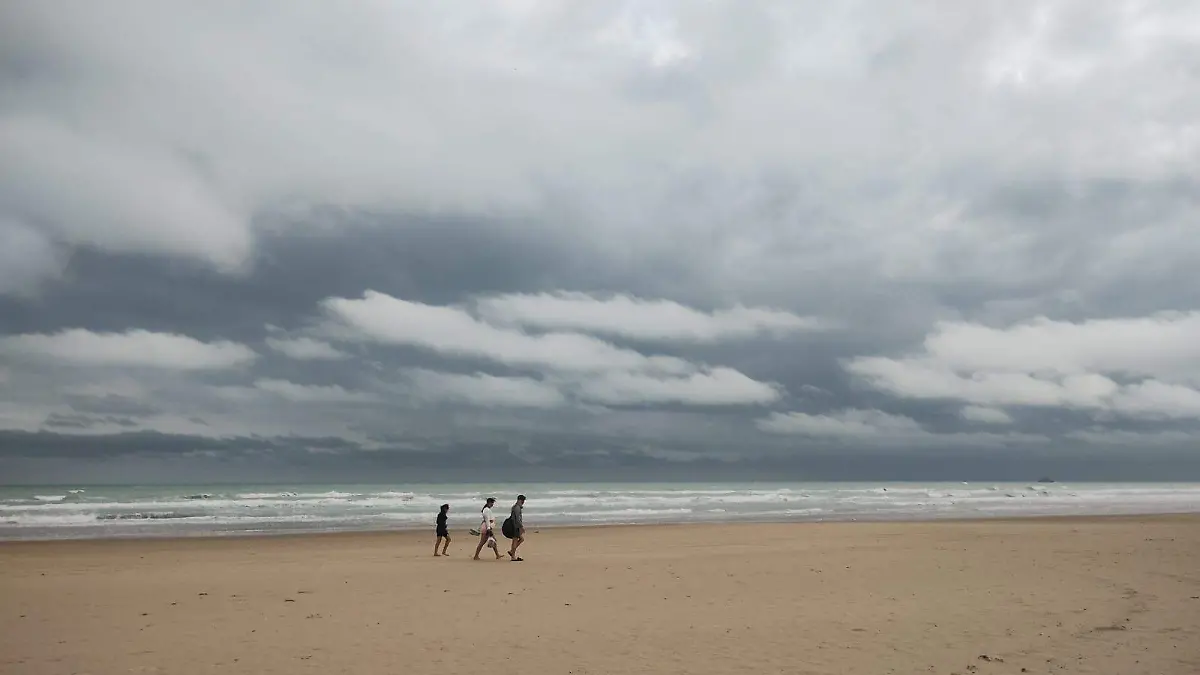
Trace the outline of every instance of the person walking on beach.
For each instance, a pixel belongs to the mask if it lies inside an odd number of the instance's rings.
[[[511,509],[509,520],[505,524],[506,528],[505,535],[509,537],[512,541],[508,555],[512,561],[523,561],[523,558],[517,556],[517,550],[524,541],[524,537],[525,529],[523,525],[523,506],[526,500],[525,495],[518,495],[516,501]]]
[[[493,549],[496,558],[498,561],[501,557],[498,545],[494,536],[495,524],[494,516],[492,514],[492,508],[496,501],[494,497],[488,497],[484,507],[481,511],[480,538],[473,560],[479,560],[479,555],[485,545]]]
[[[447,551],[451,538],[448,531],[448,512],[450,508],[449,504],[443,504],[437,517],[436,524],[436,538],[434,552],[434,557],[447,556]],[[439,554],[439,545],[442,551]]]

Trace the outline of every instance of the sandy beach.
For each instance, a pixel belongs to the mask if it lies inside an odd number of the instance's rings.
[[[423,532],[121,541],[0,543],[0,671],[13,674],[116,673],[684,673],[1032,673],[1187,674],[1200,672],[1200,516],[917,523],[870,523],[620,527],[531,531],[521,563],[470,560],[474,541],[460,530],[446,558],[432,558],[432,538]]]

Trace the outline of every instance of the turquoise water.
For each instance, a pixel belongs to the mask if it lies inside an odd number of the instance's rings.
[[[1192,483],[714,483],[450,484],[404,484],[103,486],[0,487],[0,539],[22,539],[183,535],[188,536],[309,531],[431,529],[440,503],[451,504],[450,528],[464,531],[474,526],[485,496],[497,496],[499,512],[506,512],[519,492],[529,496],[524,515],[529,526],[754,521],[799,521],[873,519],[909,519],[1200,512],[1200,484]]]

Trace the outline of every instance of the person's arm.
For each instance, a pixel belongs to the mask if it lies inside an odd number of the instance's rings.
[[[513,520],[514,525],[517,532],[521,532],[524,530],[523,523],[523,517],[522,509],[516,506],[513,507],[511,516]]]

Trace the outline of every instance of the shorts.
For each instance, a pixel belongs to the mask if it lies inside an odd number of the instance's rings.
[[[447,528],[437,528],[436,532],[436,536],[440,538],[449,538],[449,533]]]

